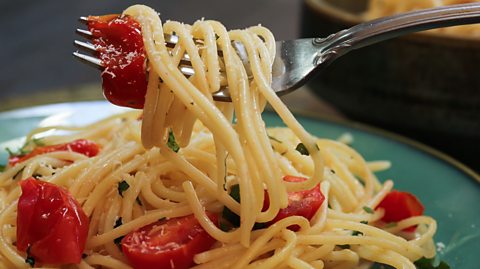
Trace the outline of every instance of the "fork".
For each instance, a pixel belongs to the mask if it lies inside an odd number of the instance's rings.
[[[335,60],[353,50],[396,37],[410,33],[437,28],[458,25],[476,23],[480,22],[480,3],[466,4],[447,6],[415,11],[381,18],[359,24],[331,35],[325,38],[308,38],[276,42],[276,55],[272,67],[272,88],[279,95],[284,95],[298,88]],[[77,51],[72,54],[77,58],[102,69],[103,65],[100,59],[90,55],[82,54]],[[237,42],[231,42],[242,60],[247,70],[250,70],[246,51],[243,45]],[[180,71],[187,76],[194,75],[187,53],[183,58],[179,67]],[[231,101],[227,87],[223,87],[212,95],[215,101]],[[92,52],[96,52],[96,47],[92,43],[75,40],[75,45],[82,49]],[[178,42],[178,36],[165,34],[166,47],[174,47]],[[77,33],[89,39],[93,35],[89,31],[77,28]],[[80,21],[85,23],[89,22],[86,17],[81,17]]]

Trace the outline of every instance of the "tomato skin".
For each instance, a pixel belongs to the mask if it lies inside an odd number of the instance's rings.
[[[85,246],[88,233],[89,220],[76,200],[64,189],[53,184],[31,178],[20,182],[22,193],[18,201],[17,212],[17,250],[25,252],[29,248],[29,255],[33,257],[37,263],[61,265],[80,262]]]
[[[97,155],[101,148],[95,143],[91,141],[84,139],[79,139],[68,143],[48,146],[43,146],[37,147],[30,152],[26,155],[22,156],[14,156],[9,158],[9,165],[13,166],[24,161],[29,159],[35,156],[47,153],[59,151],[70,151],[82,154],[88,157],[93,157]]]
[[[285,208],[280,210],[276,217],[268,223],[269,226],[277,222],[282,219],[292,216],[300,216],[304,217],[309,220],[311,220],[322,204],[324,202],[325,198],[320,189],[320,185],[318,183],[316,186],[309,190],[288,193],[288,206]],[[287,175],[283,179],[284,181],[291,182],[301,182],[307,180],[306,178]],[[265,198],[264,203],[263,210],[267,209],[269,205],[269,200],[268,193],[265,192]],[[293,225],[288,227],[291,231],[297,231],[301,228],[297,225]]]
[[[185,217],[173,218],[168,220],[158,221],[134,231],[128,234],[123,238],[121,243],[123,252],[132,266],[137,269],[161,268],[184,269],[191,267],[194,263],[193,258],[195,254],[208,250],[216,241],[203,229],[193,214]],[[218,225],[218,217],[214,214],[207,212],[207,214],[214,224]],[[155,232],[151,232],[154,228]]]
[[[406,219],[410,217],[423,215],[424,211],[424,207],[421,203],[417,198],[417,197],[410,193],[393,190],[385,196],[385,197],[376,208],[382,208],[386,211],[383,217],[382,216],[382,221],[387,222],[397,222]],[[403,230],[413,232],[416,228],[416,226],[412,226]]]
[[[99,57],[105,67],[102,73],[102,83],[104,94],[107,100],[116,105],[134,108],[143,108],[147,86],[146,67],[146,56],[140,24],[132,18],[128,16],[110,15],[104,16],[88,16],[88,27],[93,35],[92,43],[96,46]]]

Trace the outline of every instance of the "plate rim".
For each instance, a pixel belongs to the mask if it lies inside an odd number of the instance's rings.
[[[289,110],[296,116],[302,117],[314,120],[319,120],[362,131],[370,134],[382,136],[388,139],[402,143],[427,154],[442,161],[451,166],[457,169],[478,183],[480,183],[480,175],[470,167],[464,164],[448,154],[409,137],[375,126],[349,119],[335,117],[326,115],[317,114],[313,112],[294,108]],[[43,108],[59,108],[71,104],[78,106],[89,104],[106,104],[114,107],[114,105],[104,100],[97,100],[93,101],[78,101],[47,104],[18,108],[0,112],[0,119],[7,118],[16,114],[26,114],[30,111],[34,111]],[[264,112],[276,114],[274,110],[269,107],[267,107]],[[115,106],[118,109],[124,109],[121,107]]]

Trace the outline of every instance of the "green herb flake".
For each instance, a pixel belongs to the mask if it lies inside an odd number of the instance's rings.
[[[222,214],[223,218],[230,223],[234,227],[239,227],[240,225],[240,217],[229,209],[228,207],[224,207]],[[229,194],[235,201],[240,202],[240,186],[237,184],[231,186],[230,192]]]
[[[306,147],[303,143],[299,143],[296,147],[295,149],[302,155],[304,155],[309,156],[310,154],[307,148]]]
[[[34,257],[30,255],[30,251],[31,247],[30,245],[27,249],[26,254],[27,252],[27,256],[25,260],[25,263],[29,264],[32,268],[35,266],[35,259]]]
[[[45,144],[41,139],[33,138],[32,141],[36,146],[45,146]]]
[[[6,167],[6,165],[0,165],[0,172],[4,172]]]
[[[119,237],[114,239],[114,243],[120,248],[121,248],[121,242],[124,237],[125,236],[121,236]],[[115,221],[114,228],[120,227],[119,226],[123,225],[123,222],[121,217],[120,217]]]
[[[397,223],[395,222],[391,222],[387,223],[384,227],[385,228],[392,228],[397,226]]]
[[[424,257],[414,262],[415,265],[417,269],[450,269],[450,267],[446,262],[442,261],[438,263],[439,264],[435,266],[435,259],[428,259]]]
[[[115,220],[114,228],[116,228],[122,225],[123,223],[122,218],[120,217],[118,218],[117,218],[116,222]]]
[[[272,136],[268,135],[268,137],[269,139],[279,143],[284,143],[282,141]]]
[[[123,192],[127,190],[130,187],[128,183],[124,180],[118,183],[118,187],[117,187],[119,195],[122,197],[123,197]]]
[[[16,153],[11,150],[11,149],[7,147],[4,149],[8,152],[9,156],[9,157],[13,157],[16,156]]]
[[[368,221],[367,221],[363,220],[365,221],[360,221],[361,224],[368,224]]]
[[[120,237],[114,239],[114,242],[117,246],[118,247],[121,249],[121,241],[123,240],[124,236],[120,236]]]
[[[227,232],[229,232],[233,227],[230,225],[225,221],[220,221],[219,223],[219,227],[222,231]]]
[[[374,214],[374,210],[371,208],[367,206],[364,206],[363,209],[366,213],[373,214]]]
[[[352,231],[352,236],[359,236],[363,235],[363,233],[359,231]]]
[[[143,204],[139,197],[137,195],[136,201],[139,206],[143,206]]]
[[[175,138],[174,134],[172,130],[170,130],[169,133],[167,144],[167,145],[170,149],[176,153],[178,152],[180,148],[175,139]]]

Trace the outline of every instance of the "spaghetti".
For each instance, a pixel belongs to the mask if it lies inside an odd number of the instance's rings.
[[[378,206],[393,189],[392,180],[381,184],[372,173],[389,165],[384,162],[367,163],[361,155],[345,144],[337,141],[312,137],[296,120],[270,87],[272,62],[275,54],[275,43],[272,33],[260,26],[228,32],[218,21],[200,20],[191,25],[168,21],[163,24],[155,11],[145,6],[137,5],[126,9],[123,15],[132,17],[140,24],[148,63],[148,85],[142,117],[135,111],[113,116],[88,126],[76,128],[57,126],[35,130],[26,137],[29,142],[41,141],[44,145],[56,145],[80,139],[92,140],[101,147],[98,155],[91,157],[68,148],[32,156],[8,167],[0,176],[0,268],[27,268],[30,253],[17,250],[17,206],[21,192],[18,182],[33,177],[65,188],[76,200],[90,221],[84,254],[79,264],[67,266],[78,268],[131,268],[132,262],[115,243],[124,236],[158,221],[193,215],[201,227],[215,242],[212,247],[193,256],[193,268],[356,268],[376,262],[390,265],[396,268],[415,268],[413,262],[421,258],[435,256],[432,238],[436,230],[436,220],[426,216],[409,216],[391,225],[382,221],[388,210]],[[317,187],[323,200],[310,218],[295,214],[278,218],[279,213],[290,206],[292,195],[304,194]],[[283,128],[266,128],[261,116],[266,103],[270,104],[287,126]],[[223,209],[240,218],[239,226],[222,229],[207,212],[219,215]],[[232,45],[232,41],[240,42],[246,47],[252,75],[251,79]],[[187,79],[179,70],[178,65],[186,52],[196,73]],[[224,86],[228,86],[232,103],[217,103],[210,95]],[[165,33],[178,35],[180,42],[173,48],[166,48],[164,40]],[[401,236],[410,227],[416,229],[409,241]],[[53,129],[66,131],[70,134],[44,134]],[[238,200],[232,196],[233,188],[239,188]],[[175,260],[170,260],[170,268],[178,268]],[[286,180],[286,174],[296,180]]]

